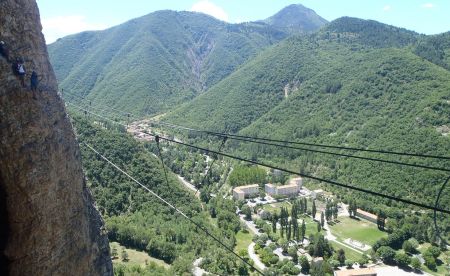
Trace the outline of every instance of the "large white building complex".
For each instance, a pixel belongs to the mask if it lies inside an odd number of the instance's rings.
[[[233,190],[233,198],[237,200],[242,200],[251,196],[258,195],[259,193],[259,185],[257,184],[250,184],[252,185],[241,186],[235,187]]]
[[[270,195],[294,195],[298,193],[301,190],[302,186],[302,178],[300,177],[296,177],[298,178],[294,178],[289,181],[289,184],[281,186],[277,186],[273,184],[265,184],[265,192],[269,194]]]

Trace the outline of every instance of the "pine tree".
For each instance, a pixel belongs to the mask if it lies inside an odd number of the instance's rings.
[[[320,224],[323,229],[325,220],[324,217],[324,213],[322,212],[321,211]]]
[[[288,224],[287,235],[287,239],[288,241],[291,240],[291,227],[292,229],[291,225],[291,221],[290,220]]]
[[[333,219],[336,220],[338,216],[338,208],[337,203],[334,203],[333,212]]]
[[[302,222],[301,232],[302,242],[303,242],[306,232],[306,227],[304,219]]]
[[[312,218],[315,219],[316,214],[317,210],[316,209],[315,200],[313,200],[312,207]]]

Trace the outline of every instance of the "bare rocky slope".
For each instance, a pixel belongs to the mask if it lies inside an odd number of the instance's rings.
[[[27,87],[21,87],[20,82],[13,72],[11,62],[0,55],[0,275],[112,275],[112,267],[107,239],[102,220],[94,206],[90,192],[86,186],[81,164],[80,151],[63,103],[57,93],[57,85],[55,76],[49,61],[37,5],[34,0],[0,0],[0,40],[5,41],[10,53],[10,58],[23,57],[27,71],[26,82]],[[34,69],[42,78],[38,92],[32,92],[29,87],[30,73]]]

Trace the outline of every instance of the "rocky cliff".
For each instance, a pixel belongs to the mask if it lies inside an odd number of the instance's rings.
[[[107,238],[104,229],[103,222],[93,204],[92,198],[86,184],[82,169],[79,149],[63,103],[57,93],[57,85],[54,73],[49,62],[45,41],[42,34],[39,12],[35,0],[0,0],[0,37],[9,51],[9,60],[0,55],[0,274],[21,275],[112,275],[112,269]],[[13,73],[12,62],[17,58],[23,58],[27,72],[25,79],[26,87],[22,87],[18,77]],[[30,91],[30,73],[32,69],[36,71],[41,79],[38,91]]]

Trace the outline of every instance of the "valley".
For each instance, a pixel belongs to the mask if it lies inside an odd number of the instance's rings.
[[[444,184],[450,170],[450,142],[447,130],[450,126],[450,72],[448,68],[449,34],[429,36],[375,21],[344,17],[328,22],[315,17],[313,27],[302,21],[290,22],[307,11],[295,5],[264,21],[229,24],[198,13],[165,11],[153,13],[104,31],[83,33],[64,38],[50,45],[49,50],[80,145],[87,143],[111,158],[113,162],[179,209],[172,209],[145,193],[122,174],[87,150],[82,150],[85,174],[100,211],[105,220],[110,241],[141,251],[165,264],[115,262],[115,266],[126,275],[196,274],[209,273],[221,275],[339,275],[368,272],[383,275],[446,274],[450,263],[448,250],[450,190]],[[433,209],[438,209],[435,226]],[[204,229],[218,239],[205,234]]]

